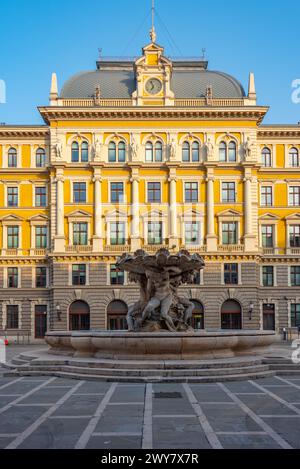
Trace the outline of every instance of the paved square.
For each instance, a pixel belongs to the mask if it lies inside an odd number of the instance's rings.
[[[0,369],[0,448],[44,449],[95,448],[103,449],[126,448],[161,449],[165,448],[180,449],[232,448],[236,449],[255,448],[300,448],[300,380],[292,376],[271,378],[254,381],[233,382],[212,384],[128,384],[73,380],[53,377],[3,377]]]

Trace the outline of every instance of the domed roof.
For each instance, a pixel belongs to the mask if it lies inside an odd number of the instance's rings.
[[[136,88],[136,83],[133,62],[129,63],[119,62],[119,67],[115,61],[114,66],[106,67],[101,67],[97,70],[78,73],[69,79],[63,86],[60,97],[65,99],[68,98],[90,98],[94,96],[96,87],[100,86],[101,94],[101,98],[106,99],[130,99]],[[187,68],[174,66],[171,81],[171,89],[174,93],[176,98],[202,98],[206,96],[207,87],[211,85],[214,98],[241,98],[245,97],[245,92],[240,82],[226,73],[190,67]]]

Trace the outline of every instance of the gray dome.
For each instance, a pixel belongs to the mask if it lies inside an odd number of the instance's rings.
[[[61,92],[61,98],[90,98],[94,96],[96,87],[100,85],[101,93],[101,98],[108,99],[129,99],[136,88],[135,78],[133,70],[99,70],[94,71],[82,72],[70,78],[64,85]],[[175,98],[198,98],[205,97],[207,86],[212,86],[213,98],[244,98],[245,92],[240,82],[231,76],[221,72],[205,70],[178,70],[174,69],[171,82],[171,89],[175,94]]]

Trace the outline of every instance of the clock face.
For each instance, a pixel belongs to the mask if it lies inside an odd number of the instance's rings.
[[[152,95],[158,94],[161,91],[162,87],[162,83],[159,79],[155,78],[150,78],[146,83],[145,88],[148,93]]]

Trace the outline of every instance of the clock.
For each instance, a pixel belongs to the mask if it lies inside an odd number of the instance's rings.
[[[162,89],[162,83],[159,79],[155,78],[152,78],[148,80],[145,85],[145,89],[149,94],[154,95],[158,94]]]

